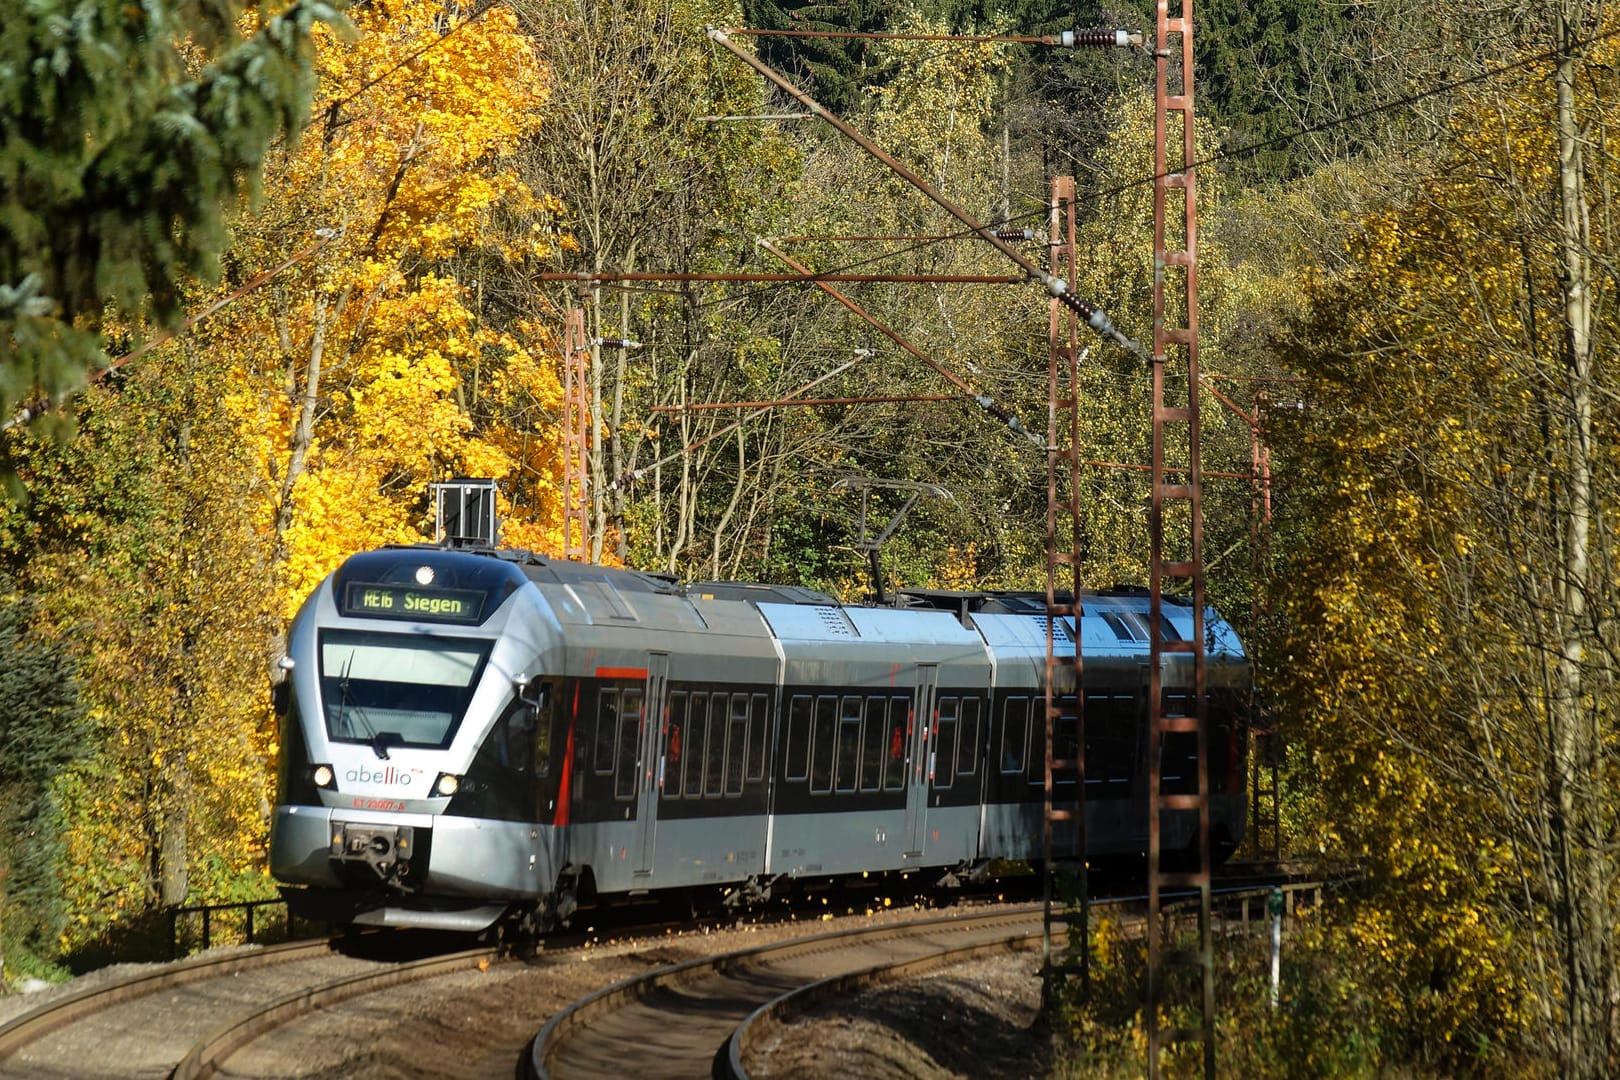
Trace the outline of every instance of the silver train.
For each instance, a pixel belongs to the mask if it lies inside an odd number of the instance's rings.
[[[806,588],[736,583],[694,583],[499,550],[418,545],[385,548],[352,556],[312,593],[293,622],[274,697],[281,724],[278,794],[271,834],[271,868],[297,913],[334,922],[478,931],[509,915],[538,930],[568,919],[577,906],[675,889],[747,903],[850,875],[888,872],[960,880],[1002,860],[1039,860],[1043,842],[1045,598],[1028,594],[909,592],[898,606],[851,606]],[[1146,703],[1150,629],[1145,592],[1087,593],[1079,632],[1083,647],[1088,854],[1095,859],[1147,850]],[[1248,661],[1229,624],[1206,613],[1212,856],[1224,859],[1243,836]],[[1164,789],[1195,792],[1193,735],[1165,735]],[[1196,850],[1196,818],[1180,811],[1162,818],[1163,850]],[[1190,658],[1168,655],[1163,693],[1186,702]],[[1173,638],[1192,634],[1191,606],[1165,603],[1161,633]],[[1056,648],[1073,650],[1072,618]]]

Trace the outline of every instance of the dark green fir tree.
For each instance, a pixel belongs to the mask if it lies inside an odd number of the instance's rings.
[[[101,322],[111,311],[148,326],[171,327],[181,319],[181,286],[187,279],[216,277],[227,215],[255,192],[264,155],[277,138],[298,133],[308,119],[313,29],[317,23],[342,24],[346,0],[14,0],[0,17],[0,419],[11,420],[21,403],[52,400],[80,385],[101,357]],[[238,18],[250,7],[259,12],[256,32],[243,35]]]
[[[9,580],[0,575],[0,680],[0,953],[10,971],[27,971],[53,956],[65,913],[55,870],[61,835],[52,797],[53,779],[84,747],[83,709],[71,660],[62,644],[39,635],[33,628],[37,600],[18,595]]]

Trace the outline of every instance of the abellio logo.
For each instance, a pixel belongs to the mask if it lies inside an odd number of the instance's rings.
[[[413,780],[411,773],[399,769],[391,765],[381,769],[371,770],[363,766],[346,771],[345,780],[350,782],[405,786],[409,786]]]

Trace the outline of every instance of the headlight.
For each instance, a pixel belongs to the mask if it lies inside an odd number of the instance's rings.
[[[312,774],[312,778],[317,788],[333,788],[335,777],[331,766],[324,764],[320,764],[315,767]]]
[[[459,788],[459,778],[451,774],[440,774],[435,784],[434,794],[441,796],[454,796]]]

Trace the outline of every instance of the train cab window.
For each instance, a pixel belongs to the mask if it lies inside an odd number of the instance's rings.
[[[889,699],[881,697],[872,697],[865,700],[862,734],[860,790],[864,792],[875,792],[881,789],[882,774],[889,742],[887,722]]]
[[[717,798],[723,795],[722,785],[724,774],[726,750],[727,722],[729,707],[729,695],[722,693],[712,693],[710,697],[710,712],[707,737],[703,788],[704,798]]]
[[[728,796],[740,795],[743,789],[749,729],[749,695],[742,693],[730,694],[731,710],[727,734],[727,744],[724,793]]]
[[[663,744],[660,783],[663,796],[667,798],[680,798],[684,789],[683,756],[686,748],[688,695],[685,691],[675,691],[670,694],[662,738]]]
[[[811,764],[810,789],[812,793],[828,793],[832,792],[836,737],[838,699],[830,695],[816,698],[811,744]]]
[[[639,688],[621,690],[621,700],[618,718],[614,789],[616,799],[623,800],[633,798],[637,787],[638,743],[642,718],[642,705],[643,691]]]
[[[788,781],[802,781],[807,779],[810,750],[810,733],[813,698],[806,695],[795,695],[790,701],[783,778]]]
[[[706,743],[708,727],[708,693],[695,692],[690,695],[687,711],[687,729],[684,741],[682,770],[683,776],[682,792],[684,798],[691,799],[701,798],[703,793],[703,769],[706,758]]]
[[[863,712],[863,698],[845,695],[841,700],[838,726],[835,783],[835,791],[842,793],[851,793],[857,791],[861,743],[861,727]]]
[[[1004,703],[1000,757],[1000,772],[1010,774],[1024,772],[1027,764],[1027,747],[1031,699],[1024,697],[1008,697]]]
[[[960,699],[956,697],[941,697],[938,703],[933,736],[934,746],[931,770],[933,787],[938,788],[949,788],[954,781],[955,776]]]
[[[381,753],[391,746],[443,749],[449,745],[465,715],[490,650],[490,643],[470,640],[330,630],[320,635],[320,688],[328,735],[333,741],[371,743]]]
[[[959,733],[956,763],[958,776],[970,776],[976,773],[981,735],[980,728],[980,713],[981,699],[974,697],[962,698],[959,716]]]

